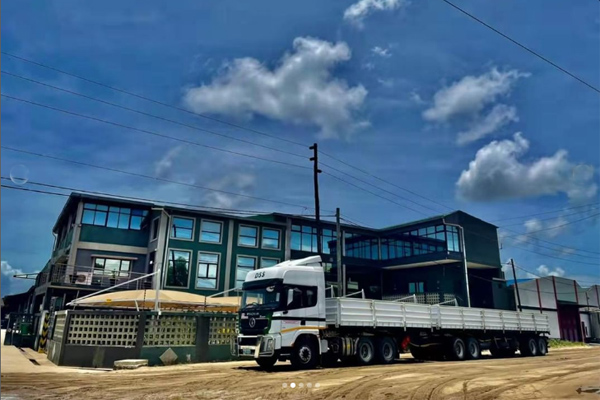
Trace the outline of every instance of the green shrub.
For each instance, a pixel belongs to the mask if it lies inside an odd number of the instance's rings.
[[[549,348],[554,348],[575,347],[579,347],[586,346],[586,344],[581,342],[574,342],[558,339],[549,339],[548,344]]]

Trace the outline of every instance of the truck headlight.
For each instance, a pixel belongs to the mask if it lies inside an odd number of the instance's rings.
[[[274,340],[271,338],[270,337],[267,341],[266,346],[266,351],[272,351],[274,348]]]

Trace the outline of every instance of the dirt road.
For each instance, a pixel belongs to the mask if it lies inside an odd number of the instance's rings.
[[[348,400],[383,399],[512,399],[600,399],[597,393],[576,392],[579,387],[600,387],[600,347],[552,351],[547,357],[500,359],[485,358],[477,361],[459,362],[417,362],[408,357],[392,365],[364,367],[342,367],[309,371],[293,371],[288,364],[276,365],[274,372],[262,372],[251,362],[201,364],[88,374],[66,373],[1,373],[2,398],[14,397],[18,398],[103,399],[123,398],[138,399],[306,399],[344,399]]]

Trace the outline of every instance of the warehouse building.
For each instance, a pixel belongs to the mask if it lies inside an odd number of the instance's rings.
[[[242,217],[206,211],[73,193],[68,199],[53,228],[55,243],[51,257],[36,279],[34,292],[28,308],[32,314],[44,310],[61,310],[70,300],[114,285],[121,289],[151,288],[160,284],[162,288],[206,295],[216,294],[240,287],[249,271],[272,266],[283,260],[300,258],[317,254],[317,226],[314,219],[278,213]],[[496,226],[459,211],[405,224],[376,229],[342,224],[342,269],[346,277],[343,289],[338,287],[336,259],[336,225],[325,220],[320,224],[326,280],[336,293],[363,291],[368,299],[398,299],[412,295],[419,302],[433,304],[455,300],[459,305],[503,309],[515,309],[512,290],[507,288],[501,268]],[[159,270],[161,274],[117,286]]]

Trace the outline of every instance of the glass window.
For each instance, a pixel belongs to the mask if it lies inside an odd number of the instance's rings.
[[[242,246],[251,247],[258,247],[258,227],[246,226],[240,225],[240,228],[238,241],[238,245]]]
[[[410,294],[419,293],[423,293],[425,292],[424,287],[424,282],[410,282],[409,285],[409,292]]]
[[[199,253],[197,277],[196,286],[197,288],[216,289],[217,287],[218,271],[219,261],[220,255],[213,253],[203,253]]]
[[[177,239],[191,240],[193,237],[193,233],[194,219],[178,217],[173,217],[172,222],[171,233],[170,237]]]
[[[127,208],[122,208],[114,206],[109,206],[87,203],[85,203],[83,212],[82,223],[91,225],[104,226],[112,228],[140,230],[143,219],[147,214],[147,210],[139,210]]]
[[[286,299],[286,309],[290,310],[295,309],[313,307],[317,305],[317,287],[295,286],[286,286],[286,291],[285,289],[284,295]],[[289,289],[292,289],[291,298],[290,297]]]
[[[336,231],[329,229],[322,229],[321,235],[322,241],[322,248],[324,254],[335,254],[336,251],[337,233]]]
[[[318,251],[317,244],[317,232],[316,228],[309,226],[292,225],[292,241],[291,246],[292,250],[298,250],[308,252],[312,252],[316,253]]]
[[[248,273],[255,269],[256,265],[256,258],[252,257],[244,256],[237,256],[236,277],[236,287],[241,288],[243,284]]]
[[[127,260],[104,258],[95,258],[94,261],[94,275],[107,276],[112,278],[121,277],[125,277],[129,276],[130,271],[131,267],[131,261]]]
[[[223,225],[222,222],[215,221],[201,220],[201,226],[200,241],[204,242],[217,243],[221,243],[222,233],[222,229]]]
[[[155,240],[158,238],[159,228],[159,224],[160,220],[159,218],[155,218],[152,223],[151,232],[151,240]]]
[[[262,233],[262,248],[279,250],[280,246],[280,241],[281,231],[277,229],[263,228]]]
[[[169,250],[169,259],[166,280],[166,286],[177,287],[188,287],[189,273],[189,267],[191,259],[191,252],[178,250]]]
[[[267,268],[272,267],[279,263],[280,261],[279,259],[269,258],[261,258],[260,268]]]

